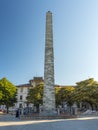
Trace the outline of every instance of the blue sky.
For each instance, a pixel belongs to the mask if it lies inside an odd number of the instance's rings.
[[[29,80],[36,76],[43,76],[44,72],[44,58],[45,36],[45,17],[47,11],[50,10],[53,14],[53,27],[54,45],[55,67],[55,83],[61,85],[73,85],[77,82],[93,77],[94,79],[98,81],[98,0],[0,0],[0,78],[7,77],[10,81],[16,85],[28,83]]]

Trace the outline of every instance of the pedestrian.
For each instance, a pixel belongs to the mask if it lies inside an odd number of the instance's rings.
[[[16,118],[19,117],[19,109],[17,109],[16,112]]]

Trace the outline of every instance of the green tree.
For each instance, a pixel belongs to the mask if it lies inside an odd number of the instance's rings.
[[[62,103],[64,102],[68,102],[66,103],[70,106],[74,103],[73,96],[72,96],[75,89],[75,88],[71,86],[65,87],[56,87],[55,85],[55,91],[56,95],[55,93],[56,99],[56,106],[64,104]],[[35,87],[29,90],[28,96],[27,97],[27,101],[28,103],[32,103],[38,108],[40,103],[41,105],[43,102],[43,88],[44,84],[40,84]]]
[[[0,104],[5,105],[6,105],[7,111],[8,114],[8,110],[10,106],[13,106],[16,101],[16,94],[17,90],[15,86],[8,80],[6,78],[2,78],[0,81],[0,89],[1,95]]]
[[[42,83],[38,85],[33,88],[30,89],[27,97],[27,101],[28,103],[32,103],[38,108],[39,108],[39,104],[42,104],[43,100],[43,88],[44,84]]]
[[[56,89],[56,105],[61,105],[65,102],[70,106],[72,106],[74,102],[74,101],[73,95],[75,88],[71,86],[67,86],[63,87],[58,87],[54,88]]]
[[[2,98],[2,91],[0,89],[0,101]]]
[[[98,102],[98,82],[96,81],[92,78],[82,81],[79,82],[75,84],[77,84],[75,92],[75,98],[76,102],[79,102],[77,103],[81,102],[87,104],[89,104],[92,108],[93,110],[93,106],[96,106]]]

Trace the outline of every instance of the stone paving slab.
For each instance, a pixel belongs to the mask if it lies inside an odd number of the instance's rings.
[[[2,114],[1,116],[0,114],[0,122],[7,121],[20,121],[20,119],[15,117],[15,115],[6,114]]]
[[[98,117],[86,117],[85,119],[85,117],[73,119],[66,119],[50,120],[43,120],[37,121],[39,120],[35,121],[37,120],[33,121],[35,120],[31,121],[33,120],[29,121],[22,121],[16,118],[15,117],[15,116],[6,115],[4,116],[0,116],[0,130],[98,130]]]

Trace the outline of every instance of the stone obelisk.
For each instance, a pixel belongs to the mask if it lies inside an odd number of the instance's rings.
[[[45,56],[44,71],[44,88],[43,103],[43,110],[42,115],[47,116],[49,116],[56,115],[55,106],[55,95],[54,80],[54,58],[53,43],[53,35],[52,20],[52,14],[49,10],[46,14],[46,26],[45,41]]]

